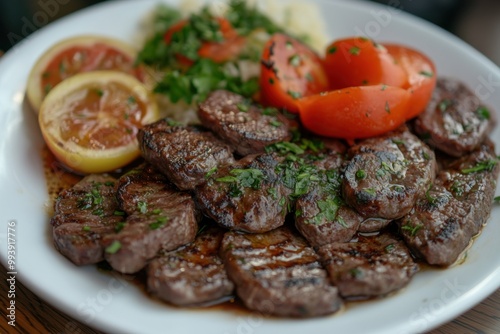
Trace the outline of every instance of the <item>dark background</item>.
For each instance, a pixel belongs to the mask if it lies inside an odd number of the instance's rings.
[[[406,11],[421,17],[450,31],[478,49],[495,62],[500,65],[500,1],[496,0],[373,0],[373,1],[386,4],[397,4]],[[81,8],[107,0],[0,0],[0,50],[6,51],[32,32],[57,19]]]

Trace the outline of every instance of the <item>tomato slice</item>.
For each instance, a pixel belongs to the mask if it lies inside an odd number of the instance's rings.
[[[382,45],[376,43],[371,40],[360,37],[354,37],[336,41],[329,45],[326,50],[325,61],[325,68],[330,84],[330,89],[340,89],[350,87],[384,84],[392,86],[401,87],[406,83],[406,74],[403,68],[396,63],[393,58]]]
[[[101,36],[85,35],[66,39],[54,45],[42,55],[32,69],[29,77],[27,91],[28,98],[35,111],[38,112],[41,104],[47,93],[64,80],[79,73],[100,70],[114,70],[124,72],[132,75],[144,82],[146,73],[143,67],[135,67],[136,50],[127,44],[114,39]]]
[[[222,63],[236,58],[242,51],[245,46],[245,38],[238,35],[236,31],[227,19],[221,17],[217,17],[214,19],[218,22],[223,39],[221,42],[203,42],[198,51],[198,55],[203,58],[208,58],[218,63]],[[170,43],[174,34],[181,31],[185,26],[189,24],[189,20],[185,19],[180,21],[172,26],[164,35],[164,40],[167,44]],[[189,67],[195,62],[184,55],[179,55],[175,56],[183,66]]]
[[[284,34],[274,34],[264,47],[261,64],[261,74],[260,78],[261,94],[262,103],[268,105],[280,108],[284,108],[293,113],[299,112],[296,103],[298,98],[315,94],[328,90],[328,81],[324,71],[322,61],[318,55],[308,47],[297,40]]]
[[[431,97],[436,84],[437,77],[434,63],[425,55],[413,49],[399,45],[386,44],[385,46],[388,51],[405,71],[407,79],[407,82],[402,87],[407,88],[411,95],[407,113],[407,121],[424,111]]]
[[[158,119],[158,111],[155,101],[145,86],[132,76],[118,71],[93,71],[75,75],[65,80],[51,91],[44,100],[41,106],[39,114],[39,123],[42,135],[48,147],[58,159],[71,170],[81,173],[95,173],[108,172],[124,166],[140,155],[136,137],[139,130],[142,126]]]
[[[301,121],[305,128],[319,135],[347,139],[365,138],[379,135],[395,129],[405,122],[410,93],[402,88],[383,85],[371,86],[352,87],[306,97],[296,102],[299,108]]]

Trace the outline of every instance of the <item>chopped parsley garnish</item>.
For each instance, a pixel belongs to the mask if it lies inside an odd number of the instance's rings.
[[[102,207],[100,207],[92,211],[92,214],[100,217],[104,216],[104,211]]]
[[[230,183],[230,195],[233,197],[237,197],[242,195],[241,188],[251,188],[256,190],[260,188],[262,182],[265,178],[265,176],[261,170],[252,168],[245,169],[232,169],[229,173],[231,174],[216,179],[217,182]]]
[[[396,139],[392,139],[392,142],[397,145],[404,145],[405,143],[405,141],[404,140]]]
[[[476,112],[481,120],[489,120],[491,116],[489,111],[486,107],[482,106],[476,110]]]
[[[428,71],[420,71],[419,74],[430,78],[434,76],[434,74],[432,72]]]
[[[464,194],[465,190],[464,184],[457,180],[455,180],[452,185],[450,189],[456,196],[460,197]]]
[[[337,51],[337,47],[335,46],[333,46],[328,49],[328,53],[331,54],[335,53]]]
[[[140,213],[144,214],[146,213],[148,209],[147,208],[147,203],[143,201],[139,201],[137,204],[137,209],[138,209]]]
[[[422,150],[422,155],[425,160],[430,160],[431,158],[430,156],[426,151]]]
[[[337,214],[339,208],[342,203],[341,199],[337,196],[329,196],[324,200],[317,202],[317,206],[320,211],[318,214],[308,221],[308,223],[314,224],[318,225],[324,222],[335,222],[336,220]],[[343,227],[346,224],[340,216],[337,220]]]
[[[416,235],[419,230],[424,226],[420,224],[417,224],[413,226],[409,224],[406,225],[404,225],[400,228],[404,231],[408,231],[408,232],[412,237]]]
[[[470,168],[463,169],[460,171],[464,174],[468,174],[480,172],[485,171],[489,171],[491,172],[498,162],[498,159],[491,159],[489,160],[483,161],[478,163],[474,166]]]
[[[436,205],[438,201],[439,198],[431,195],[430,192],[433,186],[433,184],[430,184],[425,194],[427,201],[432,205]]]
[[[276,188],[268,188],[267,192],[268,192],[272,199],[275,200],[279,197],[278,196]]]
[[[210,92],[219,89],[226,89],[246,97],[250,97],[259,90],[258,78],[254,77],[244,81],[239,73],[231,73],[221,66],[208,58],[203,58],[199,60],[185,72],[178,70],[167,71],[163,78],[153,90],[157,93],[166,94],[173,103],[183,100],[188,103],[197,102],[204,100]]]
[[[304,153],[306,151],[296,143],[288,142],[277,142],[279,143],[272,144],[266,147],[266,152],[278,152],[283,155],[290,153],[296,154],[299,155]]]
[[[290,56],[288,60],[289,64],[294,67],[296,67],[300,66],[301,60],[300,56],[297,54],[293,54],[295,55]]]
[[[123,222],[118,222],[115,226],[115,232],[117,232],[117,233],[121,231],[126,225],[126,222],[125,222],[121,221]]]
[[[352,277],[354,278],[358,278],[362,277],[363,273],[359,268],[354,268],[349,271]]]
[[[217,166],[212,167],[206,174],[205,177],[207,179],[211,177],[218,169]]]
[[[336,222],[340,225],[345,228],[348,228],[348,226],[344,219],[340,216],[338,216]]]
[[[105,248],[105,252],[109,254],[113,254],[117,252],[120,248],[121,250],[122,245],[119,240],[114,240],[109,246]]]
[[[135,97],[133,96],[129,96],[127,99],[127,103],[130,104],[135,104],[137,102]]]
[[[247,102],[239,102],[241,103],[237,103],[236,105],[239,111],[243,112],[247,112],[249,109],[249,103]]]
[[[300,92],[288,90],[287,93],[290,96],[294,99],[298,99],[302,97],[302,94]]]
[[[229,3],[229,7],[225,16],[229,21],[235,30],[241,35],[247,35],[256,30],[257,29],[262,29],[271,35],[277,32],[283,32],[283,29],[277,25],[267,16],[263,14],[253,5],[249,5],[247,1],[241,0],[231,0]]]
[[[86,225],[82,227],[82,231],[90,232],[89,231],[91,230],[90,226]]]
[[[64,63],[64,61],[61,61],[59,64],[59,70],[60,74],[64,74],[66,71],[66,67]]]
[[[496,203],[496,204],[500,203],[500,196],[496,196],[495,198],[494,196],[494,203]]]
[[[357,55],[356,56],[360,54],[361,49],[358,47],[354,46],[350,48],[348,52],[353,55]]]
[[[114,213],[115,216],[124,216],[125,214],[125,212],[119,210],[115,210]]]
[[[272,120],[268,123],[272,126],[275,127],[279,127],[283,124],[282,123],[276,120]]]
[[[365,188],[361,191],[369,195],[370,196],[375,196],[376,194],[376,190],[373,188]]]
[[[52,85],[51,84],[47,84],[44,86],[44,90],[45,94],[48,94],[52,88]]]
[[[277,108],[270,107],[266,107],[262,109],[262,115],[270,116],[274,116],[278,115],[279,112]]]
[[[390,244],[385,247],[385,251],[388,253],[392,252],[393,249],[394,251],[395,246],[394,244]]]
[[[441,112],[445,112],[453,103],[453,101],[448,99],[443,99],[445,100],[441,100],[441,101],[438,106],[438,107]]]
[[[356,171],[355,175],[356,177],[356,179],[361,180],[366,178],[366,172],[364,170],[360,169],[361,170]]]
[[[80,209],[84,210],[93,209],[91,208],[97,209],[102,204],[104,199],[99,190],[99,189],[102,184],[100,183],[94,183],[92,189],[88,192],[85,194],[83,198],[78,199],[77,203],[77,207]]]
[[[173,127],[177,126],[181,126],[183,125],[182,123],[175,120],[168,118],[170,119],[166,119],[166,121],[168,125],[169,126]]]
[[[164,216],[159,216],[154,222],[149,224],[149,228],[153,230],[157,229],[164,226],[167,223],[168,219],[168,218]]]

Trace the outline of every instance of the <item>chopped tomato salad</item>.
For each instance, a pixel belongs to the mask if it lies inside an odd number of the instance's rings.
[[[202,42],[197,51],[197,56],[210,59],[217,63],[222,63],[236,58],[241,52],[245,44],[245,38],[239,35],[228,20],[218,16],[214,21],[217,31],[212,40]],[[183,40],[189,29],[190,21],[186,19],[180,21],[172,26],[164,35],[164,40],[167,45],[176,40]],[[194,57],[179,53],[175,55],[180,64],[188,67],[194,64],[195,60]]]

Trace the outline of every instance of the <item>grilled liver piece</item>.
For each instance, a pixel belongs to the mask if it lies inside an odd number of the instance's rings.
[[[321,260],[328,272],[332,284],[337,286],[342,297],[359,299],[386,295],[401,288],[406,285],[418,270],[418,266],[413,260],[410,253],[404,243],[387,234],[382,234],[376,236],[366,237],[360,236],[356,242],[340,243],[334,243],[322,246],[318,250]]]
[[[288,124],[288,120],[276,110],[276,114],[269,114],[269,109],[260,108],[252,104],[242,96],[225,90],[219,90],[211,93],[206,100],[199,104],[198,115],[203,125],[211,130],[218,136],[235,148],[236,152],[242,156],[259,153],[263,153],[266,146],[277,142],[290,140],[291,136]]]
[[[494,111],[484,106],[476,95],[460,81],[442,78],[438,80],[430,102],[424,112],[415,119],[415,130],[419,136],[423,139],[430,145],[452,156],[459,157],[476,149],[485,140],[495,123],[495,115]]]
[[[106,175],[88,175],[73,187],[60,193],[55,203],[55,214],[51,220],[53,231],[54,244],[57,250],[77,265],[82,265],[98,263],[104,259],[104,247],[101,239],[106,235],[114,233],[116,224],[124,218],[113,214],[119,208],[115,196],[115,179]]]
[[[436,162],[434,153],[422,142],[404,127],[395,131],[379,137],[364,140],[349,149],[348,153],[350,160],[345,170],[345,177],[343,181],[343,193],[346,202],[367,218],[374,218],[393,219],[401,217],[408,213],[414,205],[418,197],[425,193],[428,187],[433,181],[435,176]]]
[[[156,168],[181,190],[189,190],[193,189],[198,185],[205,182],[205,177],[208,172],[221,164],[225,164],[235,162],[230,148],[210,132],[191,126],[169,125],[174,123],[168,120],[164,119],[157,122],[150,124],[139,130],[138,137],[139,145],[144,159]]]
[[[302,237],[285,227],[282,227],[263,234],[246,234],[233,231],[226,233],[222,243],[221,254],[229,277],[235,283],[237,294],[249,309],[273,315],[293,317],[307,317],[320,316],[332,313],[338,310],[342,303],[336,287],[329,284],[326,271],[320,265],[318,256]]]
[[[354,236],[364,218],[357,211],[346,205],[342,197],[341,190],[341,177],[340,168],[344,162],[344,155],[337,151],[328,150],[323,158],[313,163],[316,168],[318,181],[313,183],[306,194],[298,198],[295,205],[295,226],[311,245],[318,246],[334,242],[347,242]]]
[[[118,190],[118,196],[121,207],[128,215],[121,229],[115,234],[109,235],[104,238],[104,243],[106,247],[105,258],[114,269],[122,273],[134,273],[145,267],[149,260],[155,256],[160,249],[171,250],[188,243],[194,240],[197,230],[194,202],[189,194],[185,192],[181,192],[168,182],[164,176],[148,165],[144,165],[126,174],[119,179]]]
[[[192,305],[215,302],[233,294],[234,285],[228,278],[221,259],[218,254],[224,231],[217,227],[209,227],[198,235],[194,242],[171,252],[163,252],[149,263],[147,270],[147,285],[149,292],[161,299],[176,305]]]
[[[195,194],[198,205],[204,214],[214,220],[223,227],[253,233],[266,232],[283,225],[288,208],[290,189],[284,186],[276,170],[281,158],[274,154],[264,154],[259,156],[248,156],[234,164],[222,167],[213,172],[206,183],[196,189]]]
[[[471,238],[479,232],[482,226],[486,223],[491,211],[498,175],[500,171],[492,143],[488,142],[482,145],[475,151],[457,160],[439,173],[433,186],[426,194],[419,199],[414,209],[398,222],[402,236],[414,254],[433,265],[447,266],[453,264],[471,241]]]

